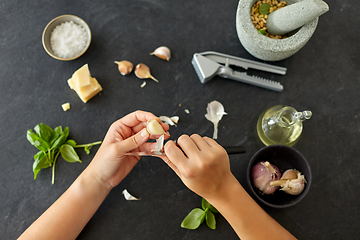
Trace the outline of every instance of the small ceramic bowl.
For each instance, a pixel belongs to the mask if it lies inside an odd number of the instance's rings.
[[[90,29],[87,23],[82,19],[76,16],[72,15],[62,15],[55,18],[48,23],[43,32],[42,37],[42,43],[45,50],[50,56],[56,59],[64,61],[68,61],[73,60],[79,57],[85,53],[89,47],[91,42],[91,37],[92,37]],[[51,36],[51,34],[56,26],[57,26],[65,22],[70,22],[68,21],[72,21],[75,23],[79,25],[84,29],[85,29],[87,36],[87,41],[86,46],[82,52],[76,56],[69,58],[63,58],[56,56],[51,46],[50,40]]]
[[[311,184],[312,179],[311,170],[309,165],[305,158],[300,152],[293,148],[285,145],[270,145],[259,150],[252,158],[249,163],[247,171],[247,180],[250,187],[252,193],[259,201],[268,206],[276,208],[284,208],[292,206],[296,204],[303,199],[308,192]],[[298,195],[294,195],[288,194],[280,190],[276,190],[274,194],[268,195],[261,193],[253,184],[251,174],[251,170],[254,165],[261,161],[268,161],[272,164],[278,167],[282,174],[288,169],[295,169],[299,171],[304,175],[307,182],[303,191],[303,192]]]

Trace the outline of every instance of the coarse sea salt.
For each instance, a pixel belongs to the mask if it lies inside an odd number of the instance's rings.
[[[77,24],[72,21],[68,21],[61,24],[55,27],[51,35],[50,41],[52,49],[57,57],[66,58],[66,59],[75,57],[82,53],[85,49],[87,45],[88,39],[87,34],[84,28]]]

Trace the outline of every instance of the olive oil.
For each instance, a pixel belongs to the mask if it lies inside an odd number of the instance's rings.
[[[306,119],[310,118],[312,114],[311,111],[298,112],[293,107],[281,105],[276,105],[264,111],[260,116],[257,123],[257,131],[260,139],[266,146],[276,144],[281,144],[285,145],[292,146],[297,142],[302,132],[303,126],[302,122]]]

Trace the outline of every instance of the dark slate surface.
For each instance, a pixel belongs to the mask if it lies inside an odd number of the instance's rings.
[[[51,169],[41,170],[37,179],[33,181],[32,164],[36,149],[27,142],[25,135],[27,130],[42,122],[53,127],[60,125],[70,127],[70,137],[81,143],[101,140],[112,122],[137,109],[150,111],[157,115],[180,115],[180,124],[171,130],[173,140],[182,134],[212,135],[213,126],[205,117],[207,103],[217,99],[223,104],[228,115],[221,120],[218,143],[225,145],[243,145],[247,147],[247,154],[231,156],[231,169],[240,182],[248,191],[245,175],[247,164],[253,154],[263,146],[257,136],[255,128],[257,119],[263,110],[275,104],[291,105],[297,109],[313,111],[313,118],[305,123],[302,137],[294,147],[307,158],[312,168],[313,182],[309,193],[298,205],[285,209],[274,209],[262,206],[267,212],[300,239],[354,239],[358,237],[360,224],[359,143],[360,126],[359,87],[359,34],[356,24],[360,23],[359,6],[355,1],[327,0],[331,10],[321,17],[317,30],[306,46],[293,56],[275,64],[289,68],[286,75],[255,73],[280,82],[286,87],[282,94],[217,77],[205,85],[201,84],[190,62],[194,53],[210,50],[255,60],[240,44],[235,29],[236,0],[222,1],[209,0],[187,1],[168,1],[164,0],[120,1],[97,0],[77,1],[62,0],[42,1],[0,0],[0,7],[0,192],[0,239],[15,239],[47,208],[65,191],[91,160],[95,151],[89,156],[79,150],[83,164],[71,164],[59,159],[56,169],[56,183],[51,185]],[[195,232],[179,228],[181,221],[191,209],[200,206],[201,199],[185,187],[174,173],[160,159],[149,157],[141,160],[126,179],[110,193],[106,200],[78,238],[83,239],[238,239],[224,218],[217,214],[217,229],[213,231],[203,225]],[[50,20],[62,14],[74,14],[84,19],[91,27],[93,38],[90,48],[81,58],[68,62],[58,61],[47,55],[41,44],[42,31]],[[66,80],[85,63],[89,64],[92,75],[98,79],[104,90],[87,104],[83,103],[67,85]],[[149,80],[145,88],[140,88],[142,81],[137,79],[134,74],[124,77],[120,75],[113,60],[123,60],[146,63],[160,83]],[[162,45],[167,45],[172,51],[174,57],[168,62],[150,56],[149,52]],[[126,202],[121,193],[125,187],[142,201]],[[60,105],[65,102],[71,102],[71,111],[63,112]],[[185,114],[184,109],[189,109],[190,114]]]

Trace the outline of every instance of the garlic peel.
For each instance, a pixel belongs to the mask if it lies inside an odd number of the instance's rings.
[[[126,190],[128,189],[124,189],[122,192],[122,193],[124,196],[126,200],[140,200],[140,199],[133,196]]]
[[[171,53],[169,48],[165,46],[161,46],[154,50],[154,52],[150,53],[150,55],[154,55],[161,59],[169,61],[171,57]]]
[[[147,131],[152,135],[161,135],[165,134],[165,132],[163,128],[159,122],[158,123],[157,119],[152,119],[147,122]]]
[[[210,121],[213,123],[214,127],[213,139],[217,139],[218,135],[218,123],[222,118],[222,116],[227,114],[224,110],[224,109],[223,105],[219,102],[215,100],[215,101],[210,102],[207,106],[207,114],[205,114],[205,117]]]
[[[166,116],[160,116],[159,119],[165,123],[172,126],[177,126],[176,124],[178,123],[179,117],[177,116],[170,117]]]
[[[130,73],[131,73],[131,72],[133,68],[133,64],[130,62],[126,60],[122,60],[124,61],[115,61],[115,63],[119,65],[118,66],[119,71],[122,75],[126,75]]]
[[[163,150],[164,142],[164,135],[161,135],[156,141],[155,147],[154,149],[154,153],[157,154],[159,153],[160,155],[162,148]]]

